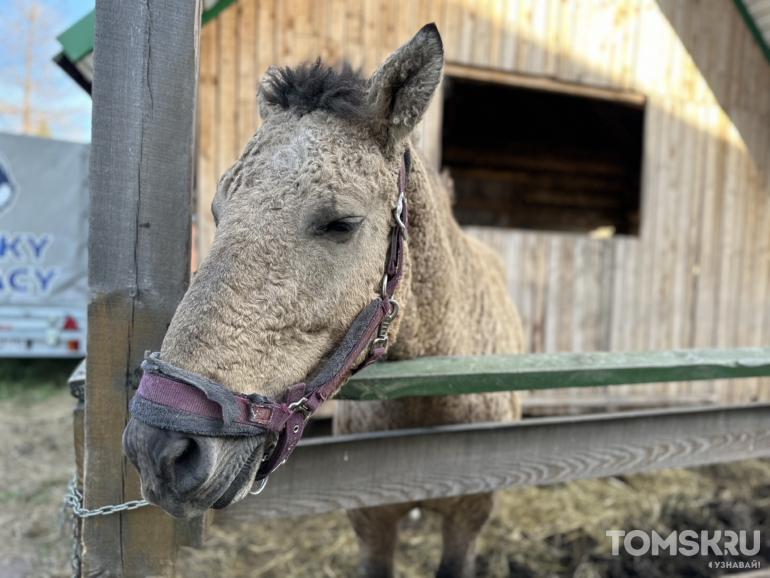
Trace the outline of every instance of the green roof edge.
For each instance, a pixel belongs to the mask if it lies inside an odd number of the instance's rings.
[[[93,51],[94,37],[94,33],[95,11],[92,11],[85,16],[57,37],[57,39],[62,46],[63,52],[72,63],[76,62],[88,54]]]
[[[202,14],[201,24],[202,26],[206,24],[210,21],[215,18],[225,9],[235,2],[237,0],[219,0],[216,5]]]
[[[770,49],[761,32],[756,25],[754,20],[743,1],[744,0],[733,0],[734,4],[741,15],[755,40],[759,46],[766,60],[770,63]]]
[[[95,11],[93,10],[57,37],[67,58],[74,63],[93,51]],[[770,64],[770,48],[764,38],[742,0],[732,0],[766,59]],[[215,18],[225,9],[237,0],[220,0],[215,6],[202,14],[202,25],[206,24]]]
[[[57,39],[62,46],[62,51],[71,62],[75,63],[93,51],[94,37],[95,10],[93,10],[57,37]],[[202,14],[202,26],[215,18],[225,9],[237,0],[220,0],[216,5]]]

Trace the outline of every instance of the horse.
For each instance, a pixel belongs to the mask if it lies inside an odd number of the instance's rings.
[[[335,71],[318,61],[293,68],[268,68],[256,95],[262,123],[235,163],[221,178],[211,207],[217,227],[211,250],[197,271],[170,324],[159,354],[162,360],[224,386],[227,390],[282,399],[292,383],[311,382],[339,346],[357,315],[382,291],[383,267],[390,250],[398,180],[408,159],[405,193],[409,210],[401,281],[393,297],[400,307],[388,330],[388,361],[439,355],[513,354],[522,352],[523,338],[519,315],[507,293],[503,263],[493,251],[465,234],[453,218],[450,191],[412,144],[412,134],[443,79],[443,43],[435,24],[428,24],[384,61],[367,81],[347,66]],[[251,437],[195,435],[152,426],[133,418],[124,432],[124,451],[139,471],[143,497],[175,517],[192,517],[242,499],[249,491],[263,456],[275,438],[272,431]],[[398,521],[414,507],[424,508],[442,515],[443,552],[437,576],[464,577],[474,576],[475,540],[493,508],[493,492],[352,510],[347,512],[360,545],[360,577],[392,577]],[[520,419],[519,403],[515,393],[504,392],[362,402],[338,401],[333,433],[344,434],[417,427]]]

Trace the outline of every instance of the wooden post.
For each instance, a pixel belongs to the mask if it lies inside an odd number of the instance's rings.
[[[85,394],[85,507],[90,509],[140,498],[138,474],[122,453],[121,437],[129,417],[128,403],[139,383],[144,350],[158,350],[170,320],[189,283],[191,239],[191,176],[199,49],[200,1],[127,2],[123,0],[97,0],[95,19],[93,117],[90,181],[89,287],[90,291],[87,370]],[[189,525],[175,521],[157,507],[146,507],[134,511],[85,519],[83,530],[83,576],[173,576],[177,543],[189,539]]]

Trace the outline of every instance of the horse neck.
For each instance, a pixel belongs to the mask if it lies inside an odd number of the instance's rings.
[[[407,248],[407,264],[408,270],[405,308],[398,332],[398,337],[389,352],[390,359],[399,359],[425,355],[435,355],[443,353],[440,344],[445,342],[452,330],[451,323],[447,323],[447,316],[451,314],[450,300],[464,297],[464,284],[458,279],[456,274],[467,254],[464,236],[452,215],[449,193],[440,182],[435,172],[427,166],[421,155],[414,154],[406,193],[409,205],[409,238]]]

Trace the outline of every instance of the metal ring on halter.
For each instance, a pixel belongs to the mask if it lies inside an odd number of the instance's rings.
[[[398,315],[399,309],[399,304],[395,299],[390,298],[391,312],[383,317],[378,330],[378,335],[374,340],[372,344],[372,348],[382,347],[387,348],[388,344],[388,340],[387,331],[394,318]]]
[[[403,213],[403,208],[407,201],[405,197],[404,192],[401,192],[398,199],[397,206],[395,210],[394,215],[396,221],[401,230],[404,240],[408,240],[408,235],[406,226],[404,222],[402,221],[401,216]]]
[[[388,276],[386,272],[383,277],[382,282],[381,295],[383,300],[388,299],[389,299],[387,292],[387,291]]]
[[[391,306],[391,310],[387,317],[389,317],[389,321],[391,321],[398,315],[399,309],[399,305],[398,303],[395,299],[391,298],[389,299]]]
[[[261,482],[260,487],[255,491],[250,491],[248,492],[252,495],[257,495],[261,493],[265,487],[269,478],[269,476],[268,476],[261,480]]]

